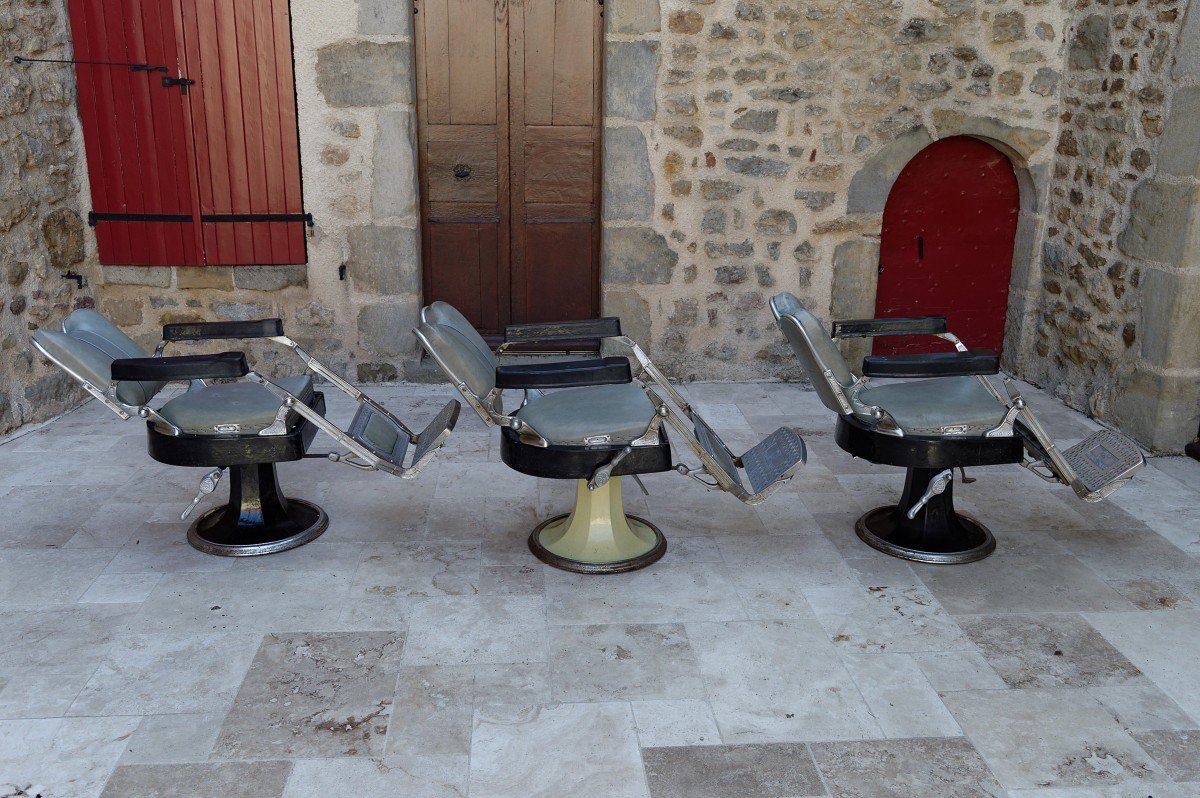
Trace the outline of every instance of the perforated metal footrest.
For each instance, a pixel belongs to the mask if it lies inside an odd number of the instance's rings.
[[[377,456],[399,467],[403,467],[403,461],[409,445],[409,435],[393,420],[369,404],[361,403],[348,428],[347,432],[352,439],[365,447]]]
[[[799,466],[806,462],[807,455],[805,443],[797,430],[789,427],[781,427],[741,456],[740,460],[755,494],[761,493],[775,483],[791,476]]]
[[[1094,433],[1079,443],[1065,450],[1063,456],[1089,495],[1102,498],[1132,476],[1145,462],[1139,447],[1132,441],[1116,432],[1106,429]]]
[[[450,401],[415,438],[393,418],[369,403],[361,403],[346,433],[356,442],[365,447],[377,457],[391,464],[405,477],[414,476],[421,466],[442,444],[454,428],[460,408],[458,401]],[[404,460],[410,445],[414,445],[412,462],[405,467]]]

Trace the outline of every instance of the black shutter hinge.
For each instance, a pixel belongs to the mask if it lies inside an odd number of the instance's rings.
[[[177,86],[181,87],[181,94],[188,95],[188,87],[195,84],[194,80],[182,77],[174,78],[165,76],[162,80],[163,87],[170,88]]]

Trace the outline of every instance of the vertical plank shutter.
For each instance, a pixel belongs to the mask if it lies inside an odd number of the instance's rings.
[[[101,262],[107,264],[178,265],[300,264],[307,261],[288,0],[69,0],[77,59],[141,63],[166,66],[169,72],[134,72],[124,68],[77,65],[81,109]]]
[[[174,32],[174,22],[169,3],[134,0],[70,0],[69,9],[76,60],[110,62],[119,65],[76,64],[78,97],[93,204],[91,219],[96,231],[101,263],[141,265],[197,265],[204,262],[199,242],[199,222],[193,200],[191,168],[187,151],[184,109],[177,95],[160,85],[164,76],[178,74],[181,62]],[[149,66],[138,70],[120,64]]]

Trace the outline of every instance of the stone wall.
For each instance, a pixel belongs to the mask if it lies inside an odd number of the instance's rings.
[[[85,258],[85,234],[80,214],[80,183],[83,161],[74,102],[74,76],[69,67],[50,64],[13,65],[13,56],[62,59],[70,56],[62,4],[45,0],[0,0],[0,153],[0,436],[20,425],[43,420],[75,404],[84,395],[65,376],[36,358],[28,342],[29,331],[63,316],[73,308],[93,305],[91,285],[81,290],[60,275],[81,265]]]
[[[872,314],[882,208],[891,184],[909,158],[935,138],[965,133],[990,139],[1012,156],[1022,179],[1023,220],[1010,320],[1017,333],[1031,313],[1039,282],[1028,266],[1042,234],[1039,211],[1058,127],[1065,10],[1044,0],[812,0],[808,2],[764,2],[760,0],[663,0],[659,14],[648,13],[645,1],[610,5],[608,53],[604,262],[606,311],[637,320],[634,330],[676,376],[711,378],[798,377],[797,367],[773,325],[765,302],[774,291],[793,291],[821,316]]]
[[[1061,127],[1056,140],[1048,227],[1041,255],[1044,275],[1034,349],[1024,363],[1026,372],[1074,406],[1119,425],[1153,448],[1176,452],[1196,434],[1200,413],[1200,224],[1196,217],[1200,171],[1200,137],[1195,126],[1200,104],[1200,8],[1185,2],[1103,3],[1081,0],[1073,13],[1067,51]]]

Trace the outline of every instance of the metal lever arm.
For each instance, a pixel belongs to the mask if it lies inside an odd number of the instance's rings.
[[[180,516],[180,520],[185,520],[204,497],[215,491],[224,473],[224,469],[217,468],[205,475],[201,480],[197,494],[188,507],[184,509]]]
[[[946,469],[935,475],[930,481],[924,493],[907,513],[907,518],[912,521],[926,504],[936,496],[942,494],[953,481],[953,469]]]

